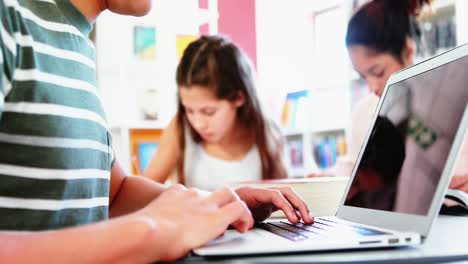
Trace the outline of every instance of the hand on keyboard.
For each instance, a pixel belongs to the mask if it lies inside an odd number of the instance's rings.
[[[255,222],[260,222],[265,220],[274,212],[281,209],[291,223],[297,223],[301,220],[308,224],[312,224],[314,220],[309,214],[309,210],[303,199],[298,196],[296,192],[289,187],[275,188],[262,188],[242,187],[235,190],[238,195],[246,204],[251,211],[254,218]]]

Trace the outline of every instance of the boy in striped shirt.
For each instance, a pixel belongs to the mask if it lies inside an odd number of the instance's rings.
[[[138,16],[147,13],[151,5],[151,0],[0,0],[0,217],[0,263],[35,261],[60,262],[75,261],[74,256],[80,263],[93,262],[148,262],[158,260],[173,260],[223,233],[230,224],[242,233],[252,227],[255,220],[261,220],[275,209],[282,209],[293,223],[299,221],[294,210],[300,211],[304,222],[312,222],[305,204],[291,189],[272,190],[243,188],[233,191],[226,188],[209,193],[177,186],[167,189],[144,178],[126,176],[113,154],[110,135],[96,86],[95,48],[88,38],[93,22],[100,13],[108,9],[115,13]],[[249,208],[256,208],[257,215],[252,215]]]

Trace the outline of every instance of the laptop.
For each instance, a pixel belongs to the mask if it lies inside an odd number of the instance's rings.
[[[264,221],[243,235],[234,230],[229,230],[222,236],[195,250],[195,255],[208,256],[227,256],[300,252],[350,249],[413,246],[421,244],[429,234],[432,225],[440,210],[453,170],[456,157],[461,147],[468,125],[468,45],[463,45],[396,73],[389,78],[382,97],[374,115],[374,122],[367,134],[340,205],[334,216],[316,217],[313,225],[301,223],[293,225],[286,220]]]

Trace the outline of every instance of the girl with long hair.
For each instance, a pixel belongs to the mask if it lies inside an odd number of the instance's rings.
[[[179,182],[189,186],[209,190],[235,182],[252,180],[285,178],[287,175],[281,159],[282,147],[283,143],[278,129],[267,119],[257,96],[252,67],[246,55],[229,39],[219,36],[202,36],[188,46],[183,55],[177,69],[176,79],[178,87],[178,113],[163,134],[158,151],[143,175],[159,182],[165,182],[173,171],[177,172]]]

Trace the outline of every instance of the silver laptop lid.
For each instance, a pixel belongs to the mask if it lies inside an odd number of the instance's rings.
[[[352,221],[403,231],[414,231],[426,236],[435,217],[438,213],[453,170],[455,160],[466,132],[468,120],[467,108],[468,96],[468,45],[464,45],[394,74],[388,81],[383,95],[378,106],[372,127],[368,132],[352,174],[353,175],[336,216]]]

